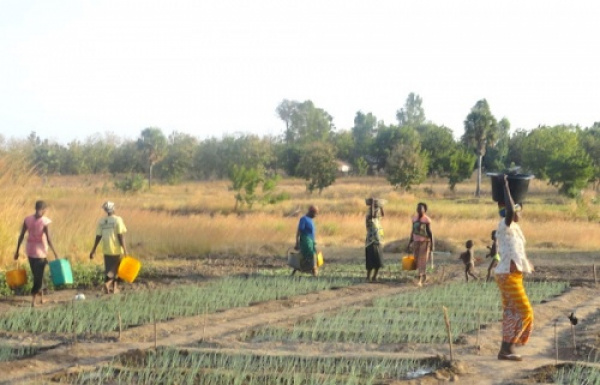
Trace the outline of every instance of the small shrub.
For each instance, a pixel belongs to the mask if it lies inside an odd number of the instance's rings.
[[[134,192],[132,193],[138,192],[142,190],[146,187],[147,182],[145,178],[140,174],[134,174],[126,176],[121,180],[115,182],[115,188],[125,193],[130,192]]]

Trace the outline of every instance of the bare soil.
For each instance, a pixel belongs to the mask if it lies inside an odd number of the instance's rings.
[[[157,324],[156,333],[153,325],[135,327],[123,332],[121,340],[81,341],[74,345],[72,340],[51,339],[27,334],[0,335],[0,342],[30,343],[45,348],[33,357],[0,363],[0,384],[68,383],[66,374],[91,369],[121,354],[140,355],[156,346],[179,346],[183,348],[259,353],[291,353],[307,355],[418,357],[437,357],[452,358],[447,367],[414,380],[388,382],[388,384],[437,384],[449,382],[484,385],[535,384],[551,383],[551,377],[558,367],[578,361],[592,360],[597,352],[600,336],[600,298],[593,271],[596,258],[593,254],[554,253],[538,252],[530,255],[537,272],[529,279],[571,281],[571,288],[565,294],[535,306],[535,329],[529,343],[518,351],[525,357],[523,362],[498,361],[497,357],[501,336],[500,322],[485,325],[480,332],[462,336],[459,343],[453,346],[452,357],[448,345],[403,345],[382,347],[377,345],[353,344],[244,342],[239,337],[240,333],[267,325],[280,324],[285,325],[321,312],[330,312],[355,304],[365,304],[377,298],[419,289],[410,282],[400,282],[384,270],[381,283],[369,283],[281,300],[268,301],[203,316],[181,318]],[[164,264],[164,274],[123,287],[125,292],[205,281],[224,274],[249,274],[256,270],[284,266],[281,257],[234,257],[220,256],[216,258],[189,259],[179,258],[156,262]],[[440,266],[432,276],[431,286],[463,279],[462,267],[452,256],[440,261]],[[339,250],[327,262],[331,264],[355,262],[362,264],[360,252]],[[0,299],[0,314],[16,307],[29,306],[29,297],[19,296]],[[49,294],[45,307],[72,300],[76,290],[63,290]],[[579,322],[573,327],[567,317],[574,312]],[[83,291],[88,298],[99,295],[99,290]],[[398,255],[389,255],[387,259],[397,264]],[[487,265],[481,264],[478,272],[484,276]]]

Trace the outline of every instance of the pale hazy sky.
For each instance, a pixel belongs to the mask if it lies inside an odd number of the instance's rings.
[[[396,123],[395,115],[411,91],[421,95],[427,120],[453,128],[456,138],[462,134],[464,119],[478,99],[486,98],[496,118],[508,117],[514,129],[566,123],[587,127],[600,120],[600,1],[455,0],[303,0],[129,1],[0,0],[0,133],[6,138],[22,138],[35,131],[42,137],[64,142],[110,131],[123,138],[136,138],[145,127],[160,127],[166,135],[175,130],[203,138],[240,132],[279,135],[285,126],[275,114],[276,106],[284,99],[313,102],[333,116],[336,129],[351,129],[356,111],[371,112],[387,124]]]

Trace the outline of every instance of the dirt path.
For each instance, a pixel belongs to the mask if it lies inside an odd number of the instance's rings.
[[[286,300],[270,301],[199,317],[192,317],[156,324],[156,345],[202,348],[198,341],[223,351],[286,352],[306,355],[377,356],[409,357],[422,356],[448,355],[449,350],[447,346],[414,347],[403,351],[385,351],[374,345],[311,344],[307,346],[302,344],[260,343],[254,344],[241,342],[235,337],[242,331],[267,325],[289,323],[318,314],[357,304],[367,303],[377,298],[418,289],[412,286],[393,284],[364,284],[356,286],[306,295]],[[526,378],[537,368],[555,363],[554,339],[554,324],[557,323],[557,333],[562,336],[570,334],[570,325],[566,315],[575,310],[581,325],[585,326],[586,318],[600,307],[600,297],[596,289],[577,287],[565,294],[546,303],[534,306],[535,316],[535,329],[529,344],[521,348],[525,361],[516,363],[497,360],[496,356],[500,341],[500,323],[489,324],[480,334],[478,351],[476,335],[468,336],[465,344],[455,345],[454,358],[462,363],[466,373],[460,373],[460,383],[484,385],[530,384],[532,380]],[[154,325],[148,325],[124,331],[120,342],[93,343],[85,342],[72,346],[65,344],[27,359],[0,364],[1,384],[21,384],[40,383],[44,376],[66,371],[76,371],[110,361],[114,356],[136,349],[150,349],[154,347]],[[398,382],[404,384],[438,384],[444,378],[431,376],[417,380]],[[562,341],[562,349],[568,349],[568,341]]]
[[[589,316],[600,308],[600,297],[595,289],[578,287],[572,289],[567,293],[547,303],[534,306],[535,324],[532,336],[528,344],[519,348],[518,353],[523,355],[524,361],[520,362],[500,361],[496,357],[500,344],[501,327],[500,323],[492,324],[480,334],[481,347],[480,354],[474,354],[474,348],[468,348],[458,351],[455,358],[468,364],[469,373],[460,379],[462,384],[494,385],[521,384],[530,384],[534,382],[529,378],[533,375],[534,370],[543,366],[556,364],[555,335],[555,322],[557,336],[563,336],[559,340],[559,352],[569,357],[572,350],[571,339],[571,326],[567,317],[572,311],[576,312],[579,322],[579,328],[585,327]],[[476,342],[474,337],[469,337],[468,345],[475,346]]]

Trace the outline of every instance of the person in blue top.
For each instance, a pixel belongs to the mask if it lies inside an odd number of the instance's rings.
[[[296,235],[296,239],[295,250],[299,250],[302,255],[300,262],[300,270],[306,272],[311,272],[313,276],[317,276],[318,272],[316,256],[318,252],[316,246],[316,228],[313,219],[318,215],[318,208],[312,204],[308,210],[307,214],[300,219]],[[297,269],[293,269],[292,275],[294,275]]]

